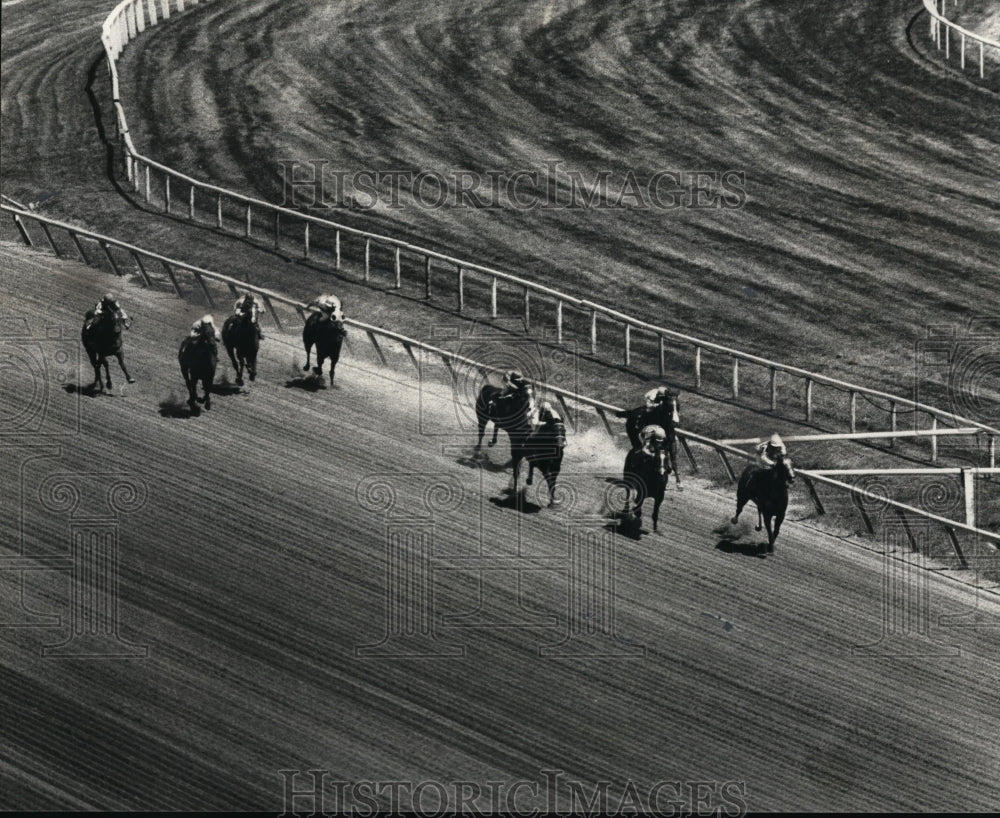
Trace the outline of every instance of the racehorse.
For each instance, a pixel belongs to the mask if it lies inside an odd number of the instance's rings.
[[[196,403],[203,403],[206,410],[210,410],[211,406],[210,396],[218,360],[217,345],[204,334],[195,337],[187,337],[181,343],[178,356],[181,369],[189,394],[188,404],[193,414],[197,412]],[[196,388],[200,380],[204,394],[204,398],[198,398]]]
[[[115,312],[105,311],[95,318],[95,310],[87,310],[81,333],[81,340],[96,374],[93,386],[112,388],[107,358],[112,355],[116,357],[128,383],[134,383],[135,379],[129,374],[124,363],[122,337],[122,326],[128,330],[132,320],[122,320]],[[103,365],[107,384],[102,383],[99,369]]]
[[[492,439],[487,445],[492,448],[497,442],[499,429],[503,428],[507,432],[511,442],[512,458],[515,454],[515,438],[525,438],[532,431],[528,417],[532,403],[532,394],[530,386],[526,384],[513,391],[505,391],[503,388],[487,384],[482,387],[475,403],[475,408],[478,424],[478,441],[475,448],[477,454],[481,451],[482,443],[487,423],[492,422],[494,427]],[[520,461],[519,457],[515,463],[515,476]]]
[[[638,534],[641,524],[641,514],[643,505],[646,499],[653,499],[652,521],[654,533],[658,530],[658,518],[670,471],[667,460],[666,431],[660,427],[653,425],[644,428],[640,434],[645,439],[645,443],[629,452],[626,456],[623,471],[623,482],[626,488],[625,507],[625,519],[629,528],[634,534]],[[633,489],[636,494],[634,504],[629,504]]]
[[[678,394],[662,388],[653,406],[645,405],[616,413],[616,417],[626,419],[626,432],[633,450],[641,448],[640,431],[651,424],[661,427],[666,432],[666,449],[678,489],[682,486],[677,461],[677,443],[675,429],[679,421],[678,402]]]
[[[314,374],[321,376],[324,361],[329,357],[330,363],[330,384],[333,384],[336,365],[339,361],[343,341],[347,334],[343,321],[336,320],[322,312],[313,312],[306,321],[303,330],[303,341],[307,357],[303,371],[308,371],[310,367],[310,357],[312,348],[315,343],[317,364],[312,370]]]
[[[778,454],[773,467],[766,469],[756,465],[748,465],[742,473],[737,487],[737,504],[736,515],[731,519],[734,526],[738,521],[739,515],[748,501],[753,500],[758,510],[758,523],[755,530],[761,531],[761,520],[766,527],[768,535],[767,552],[773,552],[776,539],[786,512],[788,501],[788,486],[795,480],[795,473],[790,459]]]
[[[527,460],[529,468],[526,484],[532,485],[535,468],[541,473],[548,486],[550,506],[554,503],[556,482],[561,468],[566,441],[566,432],[564,422],[549,409],[539,428],[525,437],[523,441],[523,457]],[[516,491],[517,471],[515,466],[515,489]]]
[[[256,371],[256,362],[259,349],[259,336],[256,328],[248,315],[243,313],[227,317],[222,330],[222,339],[236,373],[236,385],[244,386],[243,373],[245,369],[251,381],[255,381]]]

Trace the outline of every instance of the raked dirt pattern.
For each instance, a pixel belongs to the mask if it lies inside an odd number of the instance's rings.
[[[62,627],[0,629],[0,808],[284,810],[282,770],[330,769],[330,781],[486,783],[544,782],[544,770],[563,770],[559,806],[569,805],[568,782],[609,782],[612,811],[630,779],[644,798],[662,781],[715,783],[714,807],[727,781],[752,810],[990,810],[1000,803],[999,610],[993,597],[822,534],[791,517],[767,560],[744,552],[760,538],[745,527],[735,546],[718,547],[733,500],[696,482],[667,494],[659,533],[616,543],[614,652],[644,649],[642,658],[554,658],[540,653],[608,607],[570,608],[572,532],[602,525],[603,495],[624,453],[598,436],[570,440],[564,508],[520,511],[503,504],[505,443],[475,469],[448,390],[375,365],[353,344],[331,389],[302,389],[298,341],[269,327],[258,381],[241,392],[226,387],[201,417],[187,418],[175,350],[199,308],[79,265],[2,247],[3,379],[2,557],[58,558],[68,552],[72,525],[107,507],[106,475],[128,475],[143,494],[135,509],[118,514],[120,638],[149,652],[145,658],[61,659],[40,652],[69,635],[71,586],[66,570],[0,571],[1,621],[16,624],[59,613]],[[913,346],[927,326],[997,314],[999,97],[929,63],[907,40],[917,2],[856,4],[501,2],[211,4],[154,31],[127,58],[137,141],[155,156],[239,189],[277,196],[276,160],[322,158],[343,169],[517,169],[559,158],[578,171],[745,170],[748,198],[743,210],[538,211],[405,208],[344,216],[489,259],[505,268],[778,358],[883,386],[910,378]],[[231,273],[245,265],[306,295],[315,287],[221,237],[134,208],[107,177],[107,105],[86,92],[106,86],[97,32],[111,2],[3,3],[3,189],[46,210]],[[386,541],[396,525],[433,533],[434,644],[465,655],[430,659],[359,656],[391,627]],[[126,339],[133,386],[115,369],[111,396],[77,392],[88,371],[73,364],[82,311],[113,286],[137,320]],[[49,488],[60,474],[76,474],[85,503],[73,513]],[[478,572],[471,558],[536,559],[533,571]],[[10,351],[54,356],[43,378]],[[10,436],[41,404],[43,428]],[[514,807],[547,807],[522,788]],[[399,500],[391,515],[380,504],[392,490]],[[482,590],[482,618],[449,619],[475,610]]]

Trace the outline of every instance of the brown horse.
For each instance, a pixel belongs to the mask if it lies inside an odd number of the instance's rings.
[[[758,523],[755,530],[761,531],[761,521],[766,527],[768,535],[767,552],[774,552],[774,543],[777,537],[787,509],[788,499],[788,486],[795,480],[795,473],[790,459],[778,454],[773,467],[766,469],[756,465],[747,466],[741,475],[737,490],[737,505],[736,514],[731,521],[735,526],[742,510],[748,501],[753,500],[758,510]]]
[[[306,321],[303,330],[303,342],[307,357],[303,371],[309,371],[312,346],[316,346],[316,365],[312,370],[317,376],[321,376],[323,364],[326,359],[330,359],[330,384],[333,385],[336,365],[339,361],[343,341],[347,334],[344,323],[320,312],[313,312]]]
[[[122,339],[122,328],[129,329],[132,323],[130,319],[123,320],[116,312],[105,310],[95,317],[95,310],[87,310],[81,333],[81,339],[95,373],[94,387],[112,389],[112,384],[107,359],[110,355],[116,357],[128,383],[134,383],[135,379],[130,375],[125,366]],[[101,381],[100,368],[103,364],[106,382]]]

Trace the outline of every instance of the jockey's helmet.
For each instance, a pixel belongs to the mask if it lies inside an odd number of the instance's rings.
[[[114,293],[108,292],[103,297],[101,301],[109,306],[116,306],[118,301],[117,297]]]
[[[768,442],[768,446],[777,449],[783,449],[784,445],[783,441],[777,433],[773,433],[770,438]]]
[[[641,430],[640,434],[640,438],[645,444],[654,443],[663,443],[666,439],[666,433],[662,427],[658,425],[648,425]]]

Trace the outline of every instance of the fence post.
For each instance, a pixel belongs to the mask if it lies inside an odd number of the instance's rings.
[[[773,366],[770,371],[770,393],[771,397],[770,402],[770,407],[772,412],[777,411],[777,397],[776,380],[777,370]]]
[[[189,192],[189,220],[194,220],[195,216],[195,188],[194,184],[191,184]]]
[[[431,275],[431,257],[428,255],[425,260],[425,298],[430,300],[432,290]]]
[[[890,431],[895,432],[897,431],[897,407],[895,401],[890,401]],[[895,438],[889,438],[889,447],[895,447]]]
[[[303,257],[308,260],[310,256],[310,222],[306,221],[304,224],[304,234]],[[338,240],[339,238],[339,231],[338,233]]]
[[[739,396],[739,359],[735,357],[733,358],[732,375],[732,396],[735,401]]]
[[[462,266],[458,264],[457,269],[457,287],[458,311],[461,312],[464,310],[464,270]]]
[[[658,349],[659,357],[658,366],[659,376],[663,377],[665,373],[665,341],[664,337],[661,333],[658,337]]]
[[[20,217],[16,215],[14,215],[13,219],[27,247],[33,246],[33,243]]]
[[[701,346],[695,346],[695,357],[694,361],[695,377],[695,390],[700,391],[702,384],[701,361]]]
[[[251,237],[252,228],[252,224],[251,205],[248,201],[246,208],[245,225],[245,237]]]
[[[813,402],[812,398],[813,388],[813,382],[811,378],[807,378],[806,381],[805,400],[806,406],[806,421],[811,423],[813,416]]]
[[[151,194],[150,171],[150,167],[148,163],[144,165],[145,175],[145,201],[147,204],[150,202]]]
[[[962,468],[961,472],[964,492],[965,506],[965,519],[966,525],[975,528],[976,524],[975,481],[976,474],[974,470],[966,468]]]
[[[989,467],[992,468],[996,468],[996,436],[990,434],[988,437]]]
[[[523,302],[524,308],[524,319],[526,332],[530,330],[530,289],[525,285],[524,290]]]
[[[221,230],[223,226],[222,205],[222,194],[218,192],[217,197],[217,205],[216,209],[217,219],[217,228]]]
[[[937,435],[931,435],[931,463],[937,463],[938,447],[938,440]],[[938,420],[936,415],[932,415],[931,430],[936,431],[938,424]]]
[[[366,236],[365,240],[364,255],[364,281],[368,283],[370,276],[370,252],[371,238]]]
[[[335,269],[339,270],[341,267],[341,232],[338,228],[335,232]],[[308,231],[309,223],[306,221],[306,234],[308,237]]]
[[[857,408],[857,395],[856,391],[852,390],[849,392],[850,398],[850,430],[853,434],[856,432]]]
[[[274,249],[278,251],[279,247],[280,231],[281,227],[280,220],[280,211],[275,210],[274,215]]]
[[[170,178],[169,174],[165,174],[164,178],[165,182],[164,193],[164,209],[166,213],[170,213],[171,194],[170,185]]]
[[[394,257],[395,279],[395,289],[401,289],[401,252],[398,244],[395,249]]]
[[[495,275],[492,279],[491,288],[491,318],[497,318],[497,291],[498,281]]]
[[[557,343],[561,345],[563,342],[563,302],[558,299],[556,306],[556,319],[557,339]]]
[[[631,326],[626,322],[624,332],[624,365],[629,368],[631,361]]]
[[[591,354],[596,356],[597,352],[597,311],[591,308],[591,329],[590,333],[591,349]]]

